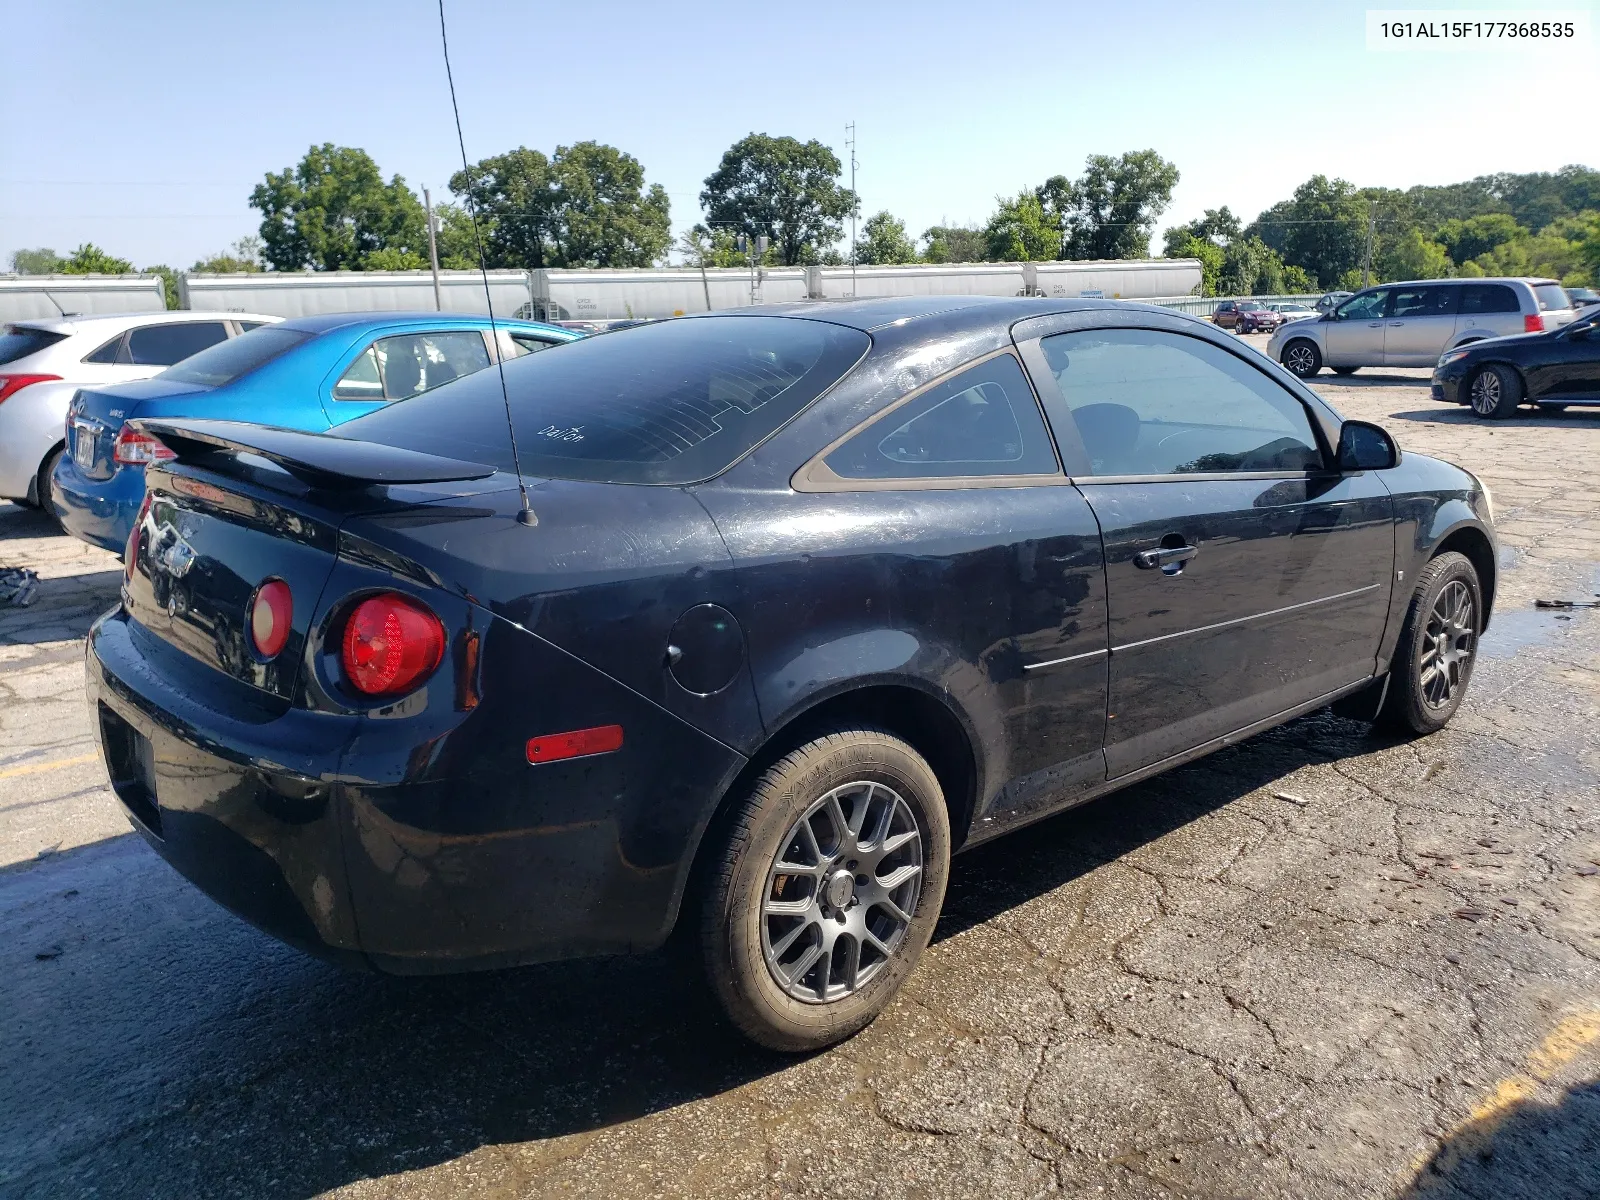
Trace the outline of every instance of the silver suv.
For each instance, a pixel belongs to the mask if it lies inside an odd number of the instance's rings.
[[[1443,352],[1476,340],[1558,328],[1571,322],[1576,315],[1566,291],[1552,279],[1483,278],[1392,283],[1361,290],[1319,319],[1296,321],[1279,328],[1268,341],[1267,354],[1298,376],[1310,377],[1326,365],[1342,375],[1366,366],[1432,367]]]

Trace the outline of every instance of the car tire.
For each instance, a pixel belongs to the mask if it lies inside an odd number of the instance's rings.
[[[927,761],[905,741],[882,729],[853,726],[827,732],[792,751],[761,773],[733,810],[722,845],[705,878],[699,916],[701,957],[708,981],[726,1015],[745,1036],[769,1049],[794,1053],[821,1049],[853,1035],[878,1015],[909,976],[933,932],[943,903],[951,850],[949,818],[942,789]]]
[[[56,447],[44,460],[36,480],[36,499],[38,508],[44,513],[54,527],[59,530],[63,528],[54,507],[51,491],[51,480],[55,469],[65,453],[65,445]]]
[[[1475,415],[1484,419],[1504,419],[1513,415],[1522,401],[1523,389],[1520,376],[1508,367],[1491,364],[1477,371],[1467,382],[1468,403]]]
[[[1476,569],[1464,555],[1449,551],[1432,559],[1419,575],[1391,665],[1387,694],[1376,724],[1402,734],[1427,735],[1443,727],[1459,708],[1468,685],[1482,627],[1482,588]]]
[[[1360,368],[1355,366],[1338,366],[1331,368],[1336,375],[1345,376],[1353,375]]]
[[[1286,345],[1280,355],[1280,363],[1293,374],[1301,378],[1309,378],[1315,376],[1322,367],[1322,355],[1315,343],[1303,338],[1296,338]]]

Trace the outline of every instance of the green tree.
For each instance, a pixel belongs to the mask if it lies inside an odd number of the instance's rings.
[[[256,273],[262,270],[261,258],[263,246],[260,238],[249,236],[239,239],[226,250],[196,261],[190,270],[205,273]]]
[[[1062,230],[1046,210],[1037,190],[1023,190],[1014,199],[996,198],[999,206],[985,228],[986,258],[991,261],[1048,261],[1057,259],[1061,253]]]
[[[132,273],[134,268],[131,261],[113,256],[91,243],[84,243],[79,246],[68,259],[62,261],[58,269],[61,274],[123,274]]]
[[[1303,269],[1297,266],[1286,264],[1283,269],[1283,294],[1304,294],[1319,290],[1316,280],[1308,275]]]
[[[165,306],[169,311],[181,308],[177,272],[163,263],[142,268],[141,273],[158,275],[162,281]]]
[[[1226,246],[1241,235],[1242,229],[1241,221],[1226,205],[1221,208],[1205,210],[1203,216],[1186,224],[1168,228],[1164,235],[1164,256],[1169,257],[1193,257],[1175,252],[1175,247],[1181,247],[1192,238],[1208,239],[1218,246]]]
[[[1220,295],[1268,295],[1283,294],[1285,290],[1285,267],[1277,253],[1257,237],[1235,237],[1223,251],[1223,263],[1218,286]]]
[[[915,262],[918,256],[915,245],[907,235],[904,222],[886,211],[879,211],[864,223],[857,245],[857,262],[863,264],[897,264]]]
[[[1412,226],[1386,247],[1375,266],[1382,279],[1389,280],[1409,280],[1442,278],[1451,274],[1453,265],[1445,247],[1438,242],[1428,239],[1419,228]]]
[[[444,269],[477,269],[479,265],[477,243],[470,214],[464,206],[445,202],[434,205],[434,213],[437,224],[436,245],[440,266]]]
[[[1316,175],[1297,188],[1292,198],[1267,209],[1243,231],[1246,236],[1256,236],[1277,252],[1286,264],[1298,267],[1318,281],[1343,280],[1349,271],[1358,270],[1364,258],[1368,211],[1368,204],[1347,181]]]
[[[1208,238],[1188,234],[1184,240],[1175,243],[1169,240],[1167,244],[1167,258],[1197,258],[1202,264],[1201,295],[1206,297],[1219,296],[1219,285],[1224,264],[1225,253],[1224,249]]]
[[[1433,239],[1443,245],[1451,260],[1457,263],[1466,262],[1528,232],[1507,213],[1489,213],[1462,219],[1449,219],[1439,226]]]
[[[11,271],[21,275],[39,275],[60,273],[64,261],[52,248],[18,249],[11,255]]]
[[[480,161],[469,173],[459,171],[449,180],[452,193],[470,198],[476,209],[487,262],[490,267],[646,267],[663,257],[671,246],[669,198],[659,184],[645,188],[643,167],[636,158],[608,145],[590,141],[557,147],[552,158],[525,147]],[[467,236],[452,238],[454,255],[470,254],[473,267],[478,264],[469,219],[457,228]]]
[[[1085,172],[1058,201],[1065,224],[1062,257],[1078,259],[1114,259],[1147,257],[1154,223],[1167,208],[1180,177],[1178,168],[1151,149],[1125,153],[1118,157],[1091,154],[1086,161]]]
[[[923,232],[920,239],[924,245],[922,260],[931,263],[957,263],[985,261],[987,244],[984,229],[967,226],[940,226],[930,227]]]
[[[276,270],[368,270],[368,258],[384,250],[426,257],[426,231],[423,206],[398,174],[385,183],[375,162],[363,150],[326,144],[311,147],[300,163],[276,174],[270,172],[252,192],[249,203],[263,214],[260,232],[265,260]],[[379,261],[393,261],[392,254]]]
[[[699,199],[711,226],[728,228],[752,236],[765,234],[771,239],[781,265],[794,265],[814,261],[823,249],[836,243],[842,235],[842,222],[855,208],[857,196],[838,182],[842,167],[833,151],[814,139],[803,144],[794,138],[751,133],[726,150],[717,169],[707,178]]]

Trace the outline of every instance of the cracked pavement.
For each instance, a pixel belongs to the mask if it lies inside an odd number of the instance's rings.
[[[1345,414],[1382,422],[1406,448],[1457,460],[1492,486],[1504,550],[1500,592],[1465,707],[1449,728],[1421,741],[1388,741],[1325,711],[957,858],[938,936],[899,1000],[868,1030],[835,1050],[796,1061],[748,1049],[718,1022],[691,976],[668,954],[432,980],[349,975],[278,945],[207,901],[128,833],[95,759],[81,696],[81,632],[116,593],[116,560],[50,534],[38,515],[0,505],[0,564],[33,566],[46,577],[32,609],[0,611],[0,1177],[5,1195],[740,1196],[1404,1197],[1425,1200],[1596,1196],[1600,1184],[1600,611],[1535,611],[1535,597],[1587,599],[1600,590],[1600,410],[1484,423],[1428,400],[1424,372],[1366,371],[1315,383]]]

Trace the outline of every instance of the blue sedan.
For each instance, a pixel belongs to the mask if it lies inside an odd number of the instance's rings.
[[[194,355],[150,380],[78,391],[68,411],[65,451],[52,477],[53,505],[65,529],[82,540],[121,553],[144,498],[144,467],[173,457],[164,445],[127,424],[134,417],[202,417],[238,420],[318,432],[486,368],[499,358],[507,360],[577,339],[581,335],[562,328],[523,321],[496,320],[497,337],[486,317],[432,313],[346,313],[303,317],[254,330]]]

